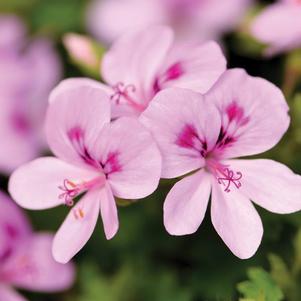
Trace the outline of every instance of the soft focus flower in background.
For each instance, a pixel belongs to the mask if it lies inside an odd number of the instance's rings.
[[[203,93],[208,91],[226,69],[226,61],[218,44],[215,42],[198,43],[197,45],[188,43],[174,43],[174,39],[173,32],[170,28],[162,26],[153,26],[147,29],[139,31],[135,31],[126,34],[116,41],[103,57],[101,69],[101,74],[107,85],[103,87],[111,98],[112,106],[112,113],[113,117],[117,117],[127,115],[139,115],[148,105],[157,92],[168,87],[178,87],[190,89]]]
[[[56,260],[64,263],[70,260],[86,243],[92,234],[96,224],[100,210],[107,240],[111,239],[117,232],[119,226],[116,203],[114,196],[127,199],[137,199],[145,197],[152,193],[158,186],[161,172],[161,157],[155,142],[150,134],[139,122],[136,118],[121,118],[111,123],[110,101],[97,82],[86,80],[72,80],[61,83],[52,93],[46,120],[46,133],[49,146],[59,159],[51,157],[40,158],[17,169],[10,178],[9,191],[18,204],[28,209],[45,209],[63,204],[73,206],[76,197],[86,193],[78,203],[71,210],[55,237],[53,245],[53,253]]]
[[[199,41],[203,41],[207,39],[218,39],[222,34],[231,30],[241,21],[252,0],[155,0],[94,0],[88,10],[87,17],[87,21],[88,27],[93,35],[101,41],[110,43],[123,34],[129,31],[136,30],[147,27],[151,25],[163,24],[172,26],[176,32],[177,39],[191,39]]]
[[[65,290],[70,288],[74,280],[74,268],[71,263],[64,265],[57,263],[53,258],[51,252],[51,244],[53,237],[50,233],[34,233],[24,214],[4,193],[0,191],[0,205],[1,209],[0,214],[0,301],[24,301],[25,299],[14,290],[13,287],[38,292],[46,292],[51,293]]]
[[[0,68],[1,72],[0,83],[0,134],[1,140],[6,142],[1,144],[0,153],[0,170],[4,173],[8,173],[20,165],[38,156],[45,147],[45,141],[43,133],[44,115],[46,110],[48,95],[51,90],[58,81],[61,75],[61,67],[57,54],[50,41],[44,38],[38,38],[31,41],[26,38],[26,30],[23,23],[16,17],[8,15],[2,15],[0,18]]]
[[[260,218],[250,200],[270,211],[278,213],[292,213],[301,209],[301,177],[295,174],[285,166],[272,160],[235,160],[231,158],[254,155],[268,150],[277,144],[289,126],[288,106],[280,90],[264,79],[250,77],[242,70],[234,69],[225,72],[213,88],[204,97],[189,90],[171,89],[159,93],[148,108],[141,116],[142,122],[150,129],[159,145],[163,157],[162,178],[173,178],[193,173],[176,183],[167,196],[164,205],[164,224],[169,234],[182,235],[194,233],[203,220],[212,189],[211,206],[211,216],[214,227],[225,243],[235,255],[241,258],[248,258],[254,255],[262,239],[263,228]]]
[[[280,0],[276,3],[268,6],[257,16],[256,16],[251,25],[251,31],[255,38],[268,46],[266,50],[266,55],[270,56],[282,52],[286,52],[296,48],[301,47],[301,0]]]

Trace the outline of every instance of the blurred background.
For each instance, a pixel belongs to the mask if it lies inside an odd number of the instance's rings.
[[[240,260],[231,253],[213,229],[208,211],[204,222],[196,234],[185,237],[171,237],[164,229],[162,218],[162,207],[165,196],[174,183],[162,181],[160,189],[148,198],[131,205],[119,207],[120,227],[117,236],[109,242],[105,238],[100,221],[92,237],[84,248],[74,259],[77,267],[76,282],[71,290],[58,294],[21,293],[32,301],[204,301],[250,300],[257,301],[301,301],[301,213],[286,215],[276,215],[257,207],[262,218],[265,230],[262,244],[254,257],[248,260]],[[286,164],[297,173],[301,173],[301,56],[298,49],[293,51],[286,51],[268,58],[263,55],[264,46],[248,33],[248,25],[256,13],[274,1],[258,1],[249,4],[237,22],[224,32],[214,33],[214,38],[220,41],[228,60],[228,67],[236,67],[245,68],[251,75],[263,77],[282,88],[286,95],[291,111],[292,122],[290,129],[279,145],[273,150],[260,156],[274,159]],[[24,23],[28,31],[26,39],[28,44],[36,39],[45,38],[51,40],[61,67],[58,67],[60,75],[53,76],[53,86],[61,78],[80,76],[88,76],[100,80],[97,69],[86,64],[70,54],[62,42],[67,33],[79,33],[93,38],[95,54],[99,60],[102,54],[111,42],[108,37],[101,38],[103,33],[97,34],[97,29],[91,29],[91,2],[86,0],[0,0],[0,13],[18,15]],[[27,212],[36,230],[56,231],[67,213],[68,208],[62,207],[50,210]],[[0,180],[2,190],[7,191],[7,181],[11,167],[4,168]],[[0,89],[7,83],[2,84],[8,73],[0,62]],[[52,65],[40,67],[37,77],[45,76]],[[6,144],[5,137],[0,137],[1,145]],[[111,21],[118,24],[120,19],[112,17]],[[1,31],[0,41],[5,34]],[[42,61],[45,57],[40,53]]]

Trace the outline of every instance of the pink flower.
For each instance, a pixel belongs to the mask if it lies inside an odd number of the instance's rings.
[[[33,233],[30,225],[22,212],[4,193],[0,192],[0,202],[1,206],[0,219],[0,300],[7,301],[25,301],[25,299],[16,292],[12,287],[34,291],[43,292],[56,292],[67,289],[72,285],[74,278],[74,269],[72,264],[63,265],[54,261],[51,252],[51,247],[52,235],[45,233]]]
[[[16,17],[10,16],[0,16],[0,66],[1,74],[6,74],[0,78],[0,136],[2,141],[6,142],[1,144],[0,155],[0,168],[1,172],[9,173],[21,164],[26,162],[36,157],[45,146],[44,138],[41,130],[47,103],[48,94],[57,82],[61,73],[59,60],[50,41],[43,39],[37,39],[29,44],[25,37],[25,29],[23,24]]]
[[[118,222],[117,209],[114,196],[126,199],[137,199],[145,197],[152,193],[158,185],[161,171],[161,157],[158,149],[151,135],[139,122],[136,118],[121,118],[111,123],[110,104],[109,99],[96,82],[88,80],[79,80],[75,83],[67,80],[59,85],[51,94],[49,107],[46,120],[46,135],[50,148],[58,158],[46,157],[35,160],[19,168],[12,174],[9,184],[9,190],[15,201],[23,207],[30,209],[45,209],[64,204],[70,207],[74,205],[55,237],[53,244],[53,255],[58,262],[64,263],[70,260],[85,244],[92,234],[96,224],[100,209],[106,238],[111,239],[116,233],[119,227]],[[85,193],[83,197],[75,204],[76,198]]]
[[[160,25],[160,24],[172,26],[176,32],[177,38],[186,40],[191,38],[200,41],[217,38],[222,34],[234,28],[240,21],[253,0],[148,0],[94,0],[88,10],[87,17],[87,24],[90,31],[96,38],[109,43],[128,31],[141,29],[153,25]]]
[[[117,117],[125,115],[139,115],[148,105],[157,92],[168,87],[178,87],[190,89],[203,93],[208,91],[226,69],[226,61],[219,46],[214,42],[209,42],[197,45],[193,45],[186,43],[174,44],[173,33],[168,27],[159,26],[155,26],[146,30],[136,31],[126,34],[115,42],[112,47],[103,58],[101,71],[103,78],[108,85],[103,87],[110,96],[112,104],[113,117]]]
[[[263,228],[260,218],[250,200],[270,211],[277,213],[291,213],[301,209],[301,177],[295,174],[285,166],[272,160],[260,159],[233,159],[233,158],[258,154],[268,150],[277,144],[289,126],[288,107],[280,90],[266,80],[249,76],[242,70],[234,69],[225,72],[215,86],[204,96],[185,89],[169,89],[158,94],[149,107],[141,116],[141,120],[152,132],[159,146],[163,158],[162,177],[167,178],[185,177],[175,184],[167,196],[164,205],[164,225],[169,233],[175,235],[184,235],[196,232],[204,217],[211,192],[211,217],[214,228],[233,253],[240,258],[250,258],[256,251],[262,238]]]
[[[284,0],[274,4],[270,5],[259,14],[252,23],[251,31],[254,36],[261,42],[268,45],[266,51],[266,55],[271,56],[282,52],[289,51],[296,48],[301,47],[301,0]]]

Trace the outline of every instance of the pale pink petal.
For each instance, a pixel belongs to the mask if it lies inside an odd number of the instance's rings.
[[[213,225],[215,229],[224,242],[233,253],[233,254],[242,259],[247,259],[254,255],[260,244],[263,233],[263,228],[261,220],[250,200],[239,191],[233,189],[229,193],[224,191],[222,187],[217,183],[216,179],[212,179],[212,190],[211,217]]]
[[[211,41],[203,44],[196,45],[184,43],[179,43],[178,47],[175,47],[168,56],[162,73],[158,80],[160,88],[175,87],[190,89],[202,93],[206,93],[213,85],[226,69],[226,60],[219,46],[216,42]],[[159,83],[161,79],[162,83]]]
[[[16,291],[13,289],[5,285],[0,284],[0,300],[7,301],[27,301],[27,299],[26,299]]]
[[[209,175],[203,171],[199,171],[192,175],[186,177],[175,184],[168,194],[164,203],[164,224],[167,231],[173,235],[182,235],[191,234],[197,231],[204,218],[208,203],[211,189],[211,180]]]
[[[53,243],[52,251],[54,256],[55,260],[61,263],[66,263],[82,249],[87,242],[91,236],[95,228],[99,213],[100,207],[100,195],[99,190],[91,190],[71,209],[68,215],[58,231],[55,236]]]
[[[151,131],[160,149],[163,158],[162,177],[167,178],[172,178],[180,176],[204,166],[204,157],[201,153],[201,148],[205,147],[209,150],[214,146],[219,134],[221,123],[219,114],[213,105],[208,105],[204,103],[204,99],[202,95],[185,89],[175,89],[167,89],[157,94],[145,112],[141,115],[140,119],[145,126]]]
[[[293,5],[281,3],[270,5],[259,14],[255,19],[252,24],[251,31],[254,36],[261,42],[269,45],[268,54],[275,54],[283,51],[287,51],[297,47],[301,45],[301,5]]]
[[[90,180],[98,176],[98,174],[92,171],[78,168],[53,157],[45,157],[43,158],[37,159],[18,168],[11,176],[9,182],[9,191],[14,200],[21,206],[28,209],[32,209],[36,210],[49,208],[64,204],[64,198],[59,197],[63,192],[59,187],[63,185],[65,179],[77,183]]]
[[[19,18],[14,15],[1,15],[0,18],[0,34],[1,38],[0,43],[0,50],[5,50],[12,51],[12,49],[16,50],[18,51],[24,42],[25,33],[26,33],[25,27],[24,25]]]
[[[101,133],[97,143],[94,147],[95,154],[99,154],[99,161],[102,165],[115,196],[127,199],[136,199],[145,197],[152,193],[157,188],[161,173],[161,156],[157,146],[153,138],[147,129],[135,118],[123,117],[106,126]]]
[[[28,238],[31,234],[31,227],[25,215],[22,211],[10,198],[0,191],[0,246],[0,261],[11,255],[11,253],[19,243]]]
[[[36,234],[24,243],[23,247],[12,259],[9,264],[12,270],[11,277],[9,280],[13,285],[19,288],[32,291],[47,292],[56,292],[68,289],[73,284],[74,278],[74,266],[70,263],[64,265],[56,262],[53,257],[51,251],[52,247],[53,235],[44,233],[46,234]]]
[[[100,211],[102,219],[104,229],[106,237],[108,240],[114,237],[118,230],[119,226],[117,207],[115,200],[110,187],[107,183],[105,187],[101,189],[100,194]]]
[[[50,97],[51,101],[48,109],[46,121],[46,134],[49,145],[52,151],[60,158],[68,162],[82,166],[90,166],[92,159],[89,152],[91,147],[97,138],[103,126],[110,121],[110,101],[108,96],[102,89],[95,86],[94,82],[83,80],[67,81],[59,85],[58,90],[54,90],[54,94]]]
[[[231,69],[226,71],[215,85],[205,96],[207,103],[212,103],[216,105],[222,116],[222,127],[216,151],[217,155],[226,158],[230,158],[257,154],[268,150],[278,143],[289,126],[290,120],[288,113],[288,106],[280,89],[264,79],[250,76],[242,69]]]
[[[173,40],[173,33],[168,27],[160,26],[155,26],[143,30],[130,32],[124,35],[114,43],[111,49],[104,55],[102,62],[102,75],[106,82],[112,86],[122,82],[125,85],[135,85],[136,100],[141,104],[144,98],[152,97],[153,84],[156,75],[165,58]]]
[[[123,34],[130,31],[139,29],[156,24],[163,24],[163,20],[166,18],[165,13],[162,9],[162,5],[161,0],[110,0],[106,1],[100,0],[94,0],[89,7],[87,13],[87,22],[88,28],[93,35],[100,40],[110,43]]]
[[[295,174],[288,168],[282,164],[272,160],[260,159],[254,160],[231,160],[227,161],[233,169],[238,170],[243,174],[241,191],[244,194],[254,202],[260,206],[272,212],[279,213],[292,213],[301,210],[301,176]]]

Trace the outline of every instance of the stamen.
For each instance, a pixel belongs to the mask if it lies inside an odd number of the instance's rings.
[[[59,195],[59,199],[64,199],[64,204],[71,208],[74,204],[74,199],[82,193],[87,191],[95,187],[100,187],[104,185],[105,183],[105,177],[103,174],[98,177],[87,182],[84,181],[78,184],[76,184],[68,179],[64,179],[63,184],[63,185],[58,186],[58,190],[64,191],[60,194]],[[80,216],[83,214],[79,214]]]
[[[232,184],[238,189],[242,186],[241,180],[243,176],[241,172],[239,171],[236,172],[229,168],[229,166],[227,165],[222,164],[214,160],[211,159],[207,160],[207,167],[210,172],[216,177],[217,181],[219,184],[224,186],[225,187],[224,191],[228,193],[232,190],[230,189]]]
[[[143,111],[145,108],[143,105],[139,104],[133,100],[133,99],[130,95],[131,93],[135,93],[136,92],[136,88],[135,85],[131,84],[126,85],[122,82],[118,82],[117,84],[112,86],[112,88],[114,91],[114,93],[109,98],[117,104],[120,104],[120,102],[122,98],[126,100],[132,107],[139,111]]]

